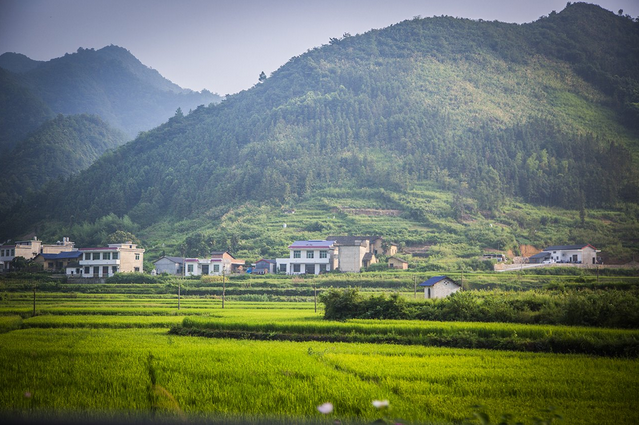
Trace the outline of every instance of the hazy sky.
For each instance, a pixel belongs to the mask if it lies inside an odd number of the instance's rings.
[[[268,75],[293,57],[328,42],[330,37],[340,37],[345,33],[360,34],[374,28],[382,28],[418,15],[425,17],[445,15],[468,18],[522,23],[531,22],[554,10],[558,12],[566,6],[566,0],[315,0],[0,0],[0,53],[18,52],[37,60],[47,60],[74,52],[80,47],[97,49],[113,44],[126,48],[144,64],[157,70],[164,76],[180,86],[196,90],[206,89],[223,95],[249,88],[255,84],[262,70]],[[639,16],[639,0],[601,0],[595,3],[616,13],[620,9],[633,17]]]

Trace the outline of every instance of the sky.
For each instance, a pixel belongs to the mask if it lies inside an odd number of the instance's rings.
[[[97,49],[113,44],[127,49],[142,62],[181,87],[199,91],[205,89],[221,95],[232,94],[251,87],[257,82],[261,70],[268,75],[286,63],[290,58],[327,43],[331,37],[340,37],[345,33],[356,35],[415,17],[448,16],[515,23],[531,22],[553,11],[559,12],[567,5],[564,0],[280,0],[0,0],[0,54],[7,52],[21,53],[35,60],[48,60],[75,52],[80,47]],[[600,0],[592,2],[616,13],[621,9],[634,18],[639,17],[639,0]]]

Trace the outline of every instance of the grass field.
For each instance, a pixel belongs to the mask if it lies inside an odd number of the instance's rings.
[[[468,322],[386,321],[373,320],[325,321],[321,309],[315,312],[313,302],[255,302],[227,300],[223,310],[220,298],[190,296],[182,299],[180,311],[174,295],[134,295],[95,293],[37,292],[36,316],[32,317],[33,293],[9,291],[0,302],[0,416],[10,422],[123,423],[333,423],[336,419],[346,423],[370,423],[381,417],[412,423],[476,423],[480,419],[473,414],[484,411],[492,422],[556,422],[568,424],[639,424],[639,413],[633,408],[639,399],[639,358],[531,352],[370,343],[371,338],[387,337],[417,341],[435,337],[476,336],[483,339],[557,340],[592,343],[606,347],[639,342],[637,330]],[[183,328],[263,334],[264,340],[211,338],[169,334],[169,328]],[[310,337],[345,336],[362,342],[292,341],[272,340],[278,333]],[[334,404],[334,412],[324,416],[316,408],[326,401]],[[374,400],[389,400],[389,408],[377,409],[370,403]]]

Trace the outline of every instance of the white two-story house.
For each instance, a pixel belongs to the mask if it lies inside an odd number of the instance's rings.
[[[143,272],[143,256],[145,250],[130,242],[110,244],[106,247],[86,248],[80,248],[79,250],[82,254],[79,261],[79,274],[84,278],[97,278],[110,277],[119,272]],[[75,275],[72,267],[67,266],[67,275]]]
[[[334,242],[323,240],[312,240],[308,241],[297,241],[289,246],[290,254],[290,258],[276,258],[277,272],[296,275],[299,274],[319,274],[325,272],[335,270],[336,259],[334,253]]]

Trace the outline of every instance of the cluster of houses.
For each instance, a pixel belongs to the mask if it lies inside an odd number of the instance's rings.
[[[75,248],[75,244],[66,237],[54,244],[44,244],[34,236],[31,240],[17,241],[13,244],[0,246],[0,271],[8,271],[13,269],[16,258],[21,257],[38,265],[45,271],[54,272],[64,271],[67,276],[83,278],[103,278],[112,276],[119,272],[143,272],[143,258],[145,250],[130,241],[122,243],[110,244],[104,247],[82,248]]]
[[[254,267],[247,269],[246,273],[261,274],[272,274],[279,273],[295,275],[304,274],[320,274],[331,271],[350,272],[359,272],[373,264],[377,263],[378,256],[383,255],[388,256],[388,264],[390,268],[408,269],[408,262],[396,256],[398,245],[391,243],[385,244],[380,236],[329,236],[324,240],[317,240],[295,241],[289,247],[289,256],[285,258],[267,259],[262,259],[257,262]],[[154,262],[156,274],[166,273],[181,276],[230,274],[244,271],[245,260],[237,259],[227,252],[213,252],[210,258],[185,258],[165,256]]]

